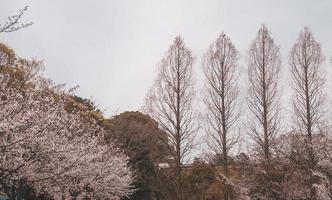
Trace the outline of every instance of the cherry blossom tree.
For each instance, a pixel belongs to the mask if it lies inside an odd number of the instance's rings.
[[[315,156],[317,163],[315,169],[313,169],[311,177],[308,175],[304,176],[302,175],[307,173],[307,169],[301,166],[307,157],[307,147],[305,146],[307,139],[305,135],[294,131],[280,136],[278,139],[278,156],[283,162],[281,163],[284,175],[286,177],[283,182],[284,199],[309,199],[311,194],[311,190],[314,189],[315,195],[314,199],[320,200],[331,199],[332,195],[332,137],[325,131],[315,135],[312,139],[312,143],[313,155]],[[309,178],[313,178],[315,181],[312,186],[310,183]]]
[[[35,60],[28,60],[7,56],[3,58],[12,58],[2,62],[0,77],[0,155],[1,159],[0,168],[0,189],[4,190],[9,196],[16,197],[23,182],[31,186],[39,193],[46,193],[55,199],[80,199],[84,197],[96,199],[119,199],[124,196],[129,196],[132,190],[130,185],[133,178],[133,173],[127,165],[128,158],[112,143],[106,145],[104,138],[105,131],[100,127],[95,119],[89,116],[89,110],[83,105],[73,101],[70,97],[70,91],[65,91],[62,87],[43,78],[40,74],[42,63]],[[5,52],[12,52],[7,49]]]

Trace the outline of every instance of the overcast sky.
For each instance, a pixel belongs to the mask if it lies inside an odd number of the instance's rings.
[[[276,42],[280,45],[283,58],[283,70],[287,69],[287,55],[291,46],[304,26],[310,27],[317,40],[321,42],[324,53],[328,59],[332,54],[332,0],[326,0],[182,0],[131,0],[97,0],[59,0],[55,1],[35,0],[0,0],[0,22],[4,21],[7,16],[16,13],[18,9],[28,5],[29,9],[21,22],[34,22],[33,26],[17,32],[0,35],[0,41],[10,45],[21,57],[35,57],[45,61],[45,75],[58,83],[66,83],[70,87],[79,85],[78,94],[84,97],[92,98],[105,110],[107,115],[128,110],[136,110],[140,108],[143,102],[144,98],[156,75],[156,66],[162,57],[175,36],[181,34],[189,48],[191,48],[196,58],[195,71],[199,84],[201,73],[201,57],[208,47],[222,31],[229,35],[241,54],[241,71],[246,71],[245,60],[247,50],[262,23],[268,26]]]

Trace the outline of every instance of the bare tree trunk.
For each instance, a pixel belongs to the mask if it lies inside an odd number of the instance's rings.
[[[197,130],[195,126],[195,116],[193,108],[194,86],[192,67],[193,62],[193,58],[190,50],[185,47],[183,40],[179,35],[170,47],[165,57],[160,64],[157,78],[146,99],[145,111],[155,119],[168,136],[167,140],[161,138],[168,148],[169,151],[173,158],[173,164],[176,177],[178,190],[181,190],[181,182],[180,178],[181,174],[181,166],[184,159],[188,156],[194,145],[194,137],[196,136]]]
[[[315,200],[315,190],[313,186],[314,182],[312,173],[316,166],[317,162],[314,153],[312,142],[314,132],[317,131],[323,115],[322,107],[323,105],[323,96],[322,89],[325,81],[324,80],[320,70],[320,66],[324,59],[321,50],[320,44],[316,41],[308,28],[305,28],[301,33],[297,41],[290,52],[289,60],[292,75],[294,94],[293,103],[295,115],[295,120],[296,128],[298,132],[305,135],[305,146],[308,159],[304,161],[310,177],[309,179],[311,190],[310,198]]]
[[[273,40],[266,26],[263,25],[260,29],[257,36],[249,50],[249,70],[248,74],[249,78],[248,103],[249,110],[251,114],[248,124],[249,131],[251,137],[255,142],[257,146],[257,152],[260,156],[261,163],[266,173],[266,182],[265,186],[268,192],[267,196],[273,195],[271,189],[271,175],[270,173],[272,150],[275,138],[279,130],[279,105],[278,82],[279,71],[281,63],[279,52],[279,48]]]
[[[238,53],[231,41],[223,32],[214,43],[210,47],[205,56],[203,67],[206,81],[205,86],[204,102],[206,107],[206,112],[207,126],[206,130],[210,139],[209,146],[220,159],[223,165],[225,175],[228,176],[228,170],[229,164],[228,157],[229,151],[237,141],[238,137],[236,137],[234,133],[232,135],[233,127],[239,116],[239,112],[236,108],[236,101],[238,96],[238,92],[236,72],[238,57]]]

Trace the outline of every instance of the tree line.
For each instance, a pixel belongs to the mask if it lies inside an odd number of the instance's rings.
[[[280,49],[272,37],[270,31],[263,24],[249,48],[248,59],[247,93],[245,96],[248,112],[241,114],[239,102],[240,95],[238,83],[243,80],[239,80],[239,54],[231,40],[226,34],[222,33],[210,47],[203,57],[202,67],[205,77],[205,83],[203,91],[204,115],[203,130],[209,139],[208,146],[217,157],[222,167],[221,174],[226,185],[222,199],[238,199],[242,198],[261,199],[332,199],[332,193],[331,177],[332,164],[331,134],[329,130],[329,122],[326,117],[326,102],[324,102],[325,72],[322,68],[324,57],[320,46],[309,29],[304,27],[289,53],[289,64],[291,76],[291,80],[293,111],[293,122],[288,133],[283,133],[280,100],[280,72],[281,64]],[[190,49],[186,47],[182,38],[177,36],[159,64],[157,77],[147,96],[144,111],[159,123],[160,127],[169,138],[164,142],[172,159],[171,166],[174,170],[175,180],[175,199],[190,199],[182,192],[184,187],[181,178],[183,163],[196,143],[202,142],[195,140],[198,132],[198,114],[194,100],[195,94],[193,75],[193,56]],[[234,146],[243,135],[249,135],[253,144],[248,153],[252,169],[251,173],[243,176],[239,182],[242,186],[234,184],[235,178],[229,173],[231,152],[234,151]],[[238,133],[239,117],[244,114],[248,117],[243,126],[245,131]],[[286,191],[292,186],[294,179],[298,179],[301,183],[294,190]],[[247,188],[243,194],[234,194],[242,189]],[[233,188],[242,188],[238,190]]]

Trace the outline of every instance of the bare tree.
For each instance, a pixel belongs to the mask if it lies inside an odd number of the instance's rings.
[[[260,29],[256,38],[249,49],[249,68],[248,74],[249,78],[248,101],[248,107],[251,115],[248,121],[249,134],[256,144],[257,146],[257,150],[261,163],[266,174],[266,183],[264,187],[266,187],[268,196],[273,195],[271,192],[271,176],[270,171],[272,154],[276,136],[279,130],[279,105],[278,82],[278,78],[281,62],[279,52],[279,48],[275,43],[266,26],[264,24]]]
[[[236,71],[238,58],[238,53],[229,37],[222,33],[210,47],[204,58],[203,68],[205,76],[205,91],[204,102],[206,106],[207,132],[210,139],[209,144],[210,147],[222,162],[226,177],[228,175],[229,160],[228,162],[229,151],[238,140],[237,134],[232,133],[233,127],[239,116],[239,109],[237,109],[237,100],[239,92],[237,85]]]
[[[8,17],[7,21],[6,21],[2,24],[0,24],[0,34],[3,33],[13,32],[19,30],[28,26],[32,25],[32,22],[28,23],[20,23],[20,20],[24,14],[28,9],[28,6],[23,7],[25,8],[20,9],[18,14],[14,15]]]
[[[311,188],[310,195],[310,199],[315,199],[315,191],[313,186],[314,182],[313,172],[317,164],[312,145],[313,135],[319,131],[319,127],[324,113],[322,109],[324,96],[322,90],[325,82],[322,73],[320,69],[321,65],[324,60],[324,56],[322,54],[320,45],[314,38],[311,32],[308,28],[304,28],[290,52],[289,58],[289,62],[291,69],[293,84],[293,103],[295,115],[295,120],[294,120],[298,132],[305,135],[305,146],[307,155],[303,157],[308,159],[303,161],[310,177],[309,180]]]
[[[164,140],[161,138],[167,146],[174,161],[174,166],[177,177],[181,175],[181,165],[192,149],[194,144],[194,138],[197,132],[197,128],[195,126],[195,114],[193,108],[194,86],[192,66],[193,62],[193,58],[190,50],[186,48],[182,38],[177,36],[167,52],[165,58],[162,60],[158,69],[158,75],[152,88],[146,99],[146,111],[157,121],[168,136],[168,140]]]
[[[260,154],[264,159],[269,160],[271,155],[275,137],[279,129],[279,107],[278,84],[278,78],[281,62],[279,52],[279,48],[273,40],[266,26],[264,24],[260,29],[256,38],[249,51],[249,70],[248,74],[249,78],[248,105],[252,115],[249,124],[250,132],[252,137],[259,147],[260,149]]]

